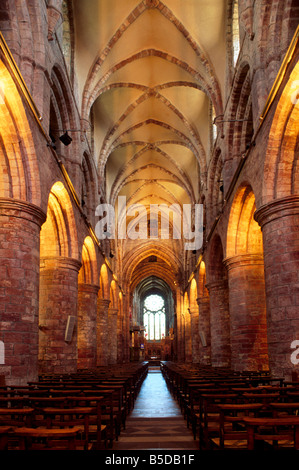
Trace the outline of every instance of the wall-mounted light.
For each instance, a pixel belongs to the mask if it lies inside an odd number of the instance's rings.
[[[82,130],[80,129],[52,129],[52,131],[59,132],[63,132],[63,133],[59,138],[60,141],[66,146],[68,146],[72,141],[73,140],[68,133],[69,132],[78,132],[82,133]]]
[[[72,138],[69,136],[67,130],[63,135],[59,137],[59,140],[66,146],[67,146],[72,142]]]

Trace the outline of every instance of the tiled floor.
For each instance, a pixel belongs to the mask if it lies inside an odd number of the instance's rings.
[[[170,393],[160,370],[149,370],[148,377],[144,381],[132,412],[128,417],[126,423],[126,430],[122,430],[119,440],[113,444],[113,450],[137,450],[152,449],[169,450],[173,449],[180,450],[194,450],[198,449],[198,441],[194,441],[192,433],[188,428],[177,403]]]

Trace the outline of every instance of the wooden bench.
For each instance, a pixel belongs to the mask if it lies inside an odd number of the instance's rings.
[[[117,392],[112,389],[100,388],[100,389],[85,391],[81,398],[96,397],[96,396],[104,398],[101,405],[101,420],[102,424],[106,425],[107,438],[111,447],[114,439],[117,441],[120,433],[120,429],[119,416],[114,410],[114,397]]]
[[[26,401],[23,397],[11,396],[13,397],[4,396],[6,397],[2,396],[0,398],[0,407],[3,408],[23,408],[26,403]]]
[[[104,381],[101,385],[97,385],[96,389],[100,391],[102,389],[114,389],[113,400],[113,405],[114,413],[118,414],[119,420],[119,427],[122,423],[124,430],[126,425],[127,410],[127,406],[125,400],[125,396],[124,385],[122,382],[118,382],[109,380],[110,381]]]
[[[189,389],[189,393],[184,404],[184,416],[187,421],[187,428],[191,425],[194,437],[196,440],[197,428],[201,420],[202,414],[203,408],[202,410],[203,403],[202,396],[207,395],[224,394],[231,393],[228,388],[214,388],[206,387],[202,388],[195,385],[191,385]]]
[[[15,429],[13,433],[13,437],[19,439],[19,450],[39,450],[43,449],[48,450],[56,450],[60,449],[75,450],[77,449],[77,444],[81,431],[80,427],[76,427],[59,429],[40,429],[25,427],[20,427],[22,428]]]
[[[90,440],[94,442],[94,448],[99,451],[102,447],[102,442],[105,448],[107,448],[107,441],[108,437],[107,432],[107,425],[102,423],[102,408],[104,405],[105,401],[103,396],[94,396],[73,396],[68,396],[68,402],[71,407],[91,407],[91,412],[89,418],[89,432]]]
[[[200,414],[198,415],[199,423],[199,445],[200,449],[204,448],[207,449],[211,449],[212,438],[216,436],[217,437],[219,433],[220,411],[219,405],[224,404],[228,404],[233,403],[236,398],[237,398],[237,394],[228,393],[220,394],[203,394],[200,399],[202,400],[202,404],[200,408]]]
[[[123,428],[125,429],[126,414],[126,410],[123,401],[123,387],[118,385],[111,385],[113,384],[105,385],[105,384],[96,386],[97,391],[105,396],[106,396],[105,390],[110,390],[110,395],[109,399],[112,400],[112,411],[115,418],[115,424],[116,430],[115,437],[117,441],[120,434],[121,430],[121,424],[123,424]],[[112,390],[112,395],[111,393]]]
[[[81,447],[85,450],[89,450],[91,447],[91,445],[89,433],[90,417],[93,411],[91,407],[58,408],[47,407],[43,409],[43,413],[45,418],[46,424],[47,429],[58,429],[74,427],[78,428],[80,431],[80,435],[76,442],[76,447]],[[37,427],[40,423],[36,419],[35,424]],[[43,422],[44,425],[44,419]]]
[[[272,411],[273,417],[277,418],[278,417],[284,417],[290,415],[298,416],[299,414],[299,402],[285,402],[283,403],[271,403],[270,402],[269,407]]]
[[[0,426],[0,450],[7,450],[8,446],[8,438],[9,432],[13,430],[13,428],[9,426]]]
[[[33,416],[34,408],[0,408],[0,425],[4,426],[21,427],[26,426],[30,426]]]
[[[246,417],[242,419],[245,424],[247,429],[247,446],[248,450],[253,450],[257,448],[256,444],[258,440],[264,443],[270,445],[272,444],[273,448],[277,449],[285,446],[289,448],[291,446],[297,450],[299,450],[299,416],[295,416],[291,417],[265,418],[254,418]]]
[[[232,449],[239,449],[247,447],[247,431],[242,419],[246,416],[256,417],[258,413],[264,409],[264,405],[261,403],[243,403],[241,404],[219,404],[218,407],[220,411],[219,426],[219,437],[213,438],[213,442],[221,449],[227,448]]]
[[[241,396],[242,401],[249,403],[253,403],[258,402],[262,403],[265,405],[275,401],[279,401],[283,398],[282,397],[279,393],[275,392],[271,393],[250,393],[244,392]]]

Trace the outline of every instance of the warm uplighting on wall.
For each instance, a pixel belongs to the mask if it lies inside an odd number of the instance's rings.
[[[5,103],[5,86],[2,80],[0,82],[0,105],[6,104]]]
[[[2,56],[4,57],[5,63],[4,67],[6,68],[8,67],[17,84],[29,106],[33,114],[40,126],[41,126],[40,122],[42,119],[36,105],[29,92],[25,82],[7,45],[1,32],[0,33],[0,51]],[[5,94],[8,93],[4,83]]]
[[[95,284],[97,276],[96,261],[96,254],[94,244],[90,236],[87,236],[84,241],[82,249],[82,265],[79,272],[79,282],[89,284]]]
[[[262,235],[260,227],[253,217],[256,209],[255,202],[255,197],[251,187],[244,185],[238,191],[234,199],[231,210],[227,233],[227,257],[248,253],[262,253]]]
[[[73,210],[69,195],[64,185],[61,181],[57,181],[52,187],[49,195],[47,213],[47,219],[41,229],[41,257],[48,256],[61,256],[70,257],[71,255],[76,256],[77,246],[77,240],[75,235]]]
[[[265,118],[276,95],[277,94],[286,72],[287,67],[294,55],[299,39],[299,25],[297,28],[281,65],[278,73],[270,92],[263,111],[260,117],[261,123]]]

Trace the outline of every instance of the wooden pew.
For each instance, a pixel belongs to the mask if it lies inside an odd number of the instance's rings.
[[[257,448],[257,442],[262,442],[269,445],[272,443],[273,448],[277,449],[285,446],[289,447],[292,446],[295,450],[299,450],[299,416],[294,416],[290,417],[266,418],[253,418],[247,417],[242,419],[247,428],[247,450],[253,450]]]
[[[82,448],[85,450],[91,450],[91,445],[89,433],[90,417],[92,413],[92,407],[75,407],[73,408],[44,408],[43,412],[46,423],[46,428],[55,430],[56,429],[70,428],[74,427],[80,430],[80,434],[76,437],[76,448]],[[39,422],[40,421],[36,419],[35,424],[38,428]]]
[[[278,417],[284,417],[290,415],[298,416],[299,414],[299,402],[285,402],[283,403],[271,403],[270,402],[269,407],[272,411],[273,417],[277,418]]]
[[[101,388],[101,389],[85,391],[81,396],[86,398],[96,396],[103,397],[101,415],[101,420],[102,424],[106,425],[107,433],[107,438],[109,442],[111,448],[113,443],[114,438],[117,442],[120,432],[119,415],[114,412],[114,397],[118,398],[118,392],[112,389]]]
[[[116,385],[110,382],[102,385],[97,385],[96,390],[100,393],[108,389],[113,391],[112,396],[113,415],[116,417],[117,428],[116,429],[116,440],[118,440],[118,437],[121,431],[121,423],[125,430],[126,414],[126,410],[125,406],[123,402],[123,385]]]
[[[233,403],[236,398],[237,398],[237,394],[227,393],[219,393],[215,394],[205,394],[201,395],[200,399],[202,400],[201,410],[199,416],[199,449],[210,449],[212,443],[211,439],[219,434],[220,410],[218,405],[223,404]]]
[[[94,443],[93,447],[97,450],[101,450],[103,444],[104,448],[107,448],[107,425],[102,423],[102,408],[105,403],[104,396],[82,396],[78,397],[68,396],[68,402],[71,407],[91,407],[91,412],[89,418],[89,432],[90,440]]]
[[[185,411],[184,416],[186,416],[187,424],[187,428],[191,425],[193,433],[194,439],[196,439],[197,429],[200,425],[202,417],[203,409],[203,396],[208,395],[223,394],[232,393],[228,388],[215,388],[207,387],[201,388],[201,386],[193,385],[189,387],[189,395],[188,400],[185,405]]]
[[[8,426],[0,426],[0,451],[3,450],[7,450],[8,448],[8,438],[9,434],[13,429],[12,427]]]
[[[32,408],[9,408],[0,408],[0,422],[1,426],[22,427],[31,425],[32,417],[33,417],[34,409]]]
[[[82,429],[77,427],[58,429],[39,429],[26,427],[22,427],[15,430],[12,434],[13,437],[19,441],[18,449],[21,450],[58,450],[62,449],[73,450],[77,450],[77,441]]]
[[[264,409],[264,405],[261,403],[240,403],[238,404],[219,404],[218,407],[220,411],[219,426],[219,437],[213,438],[213,442],[221,449],[229,448],[230,449],[236,449],[247,448],[247,431],[242,419],[246,416],[250,416],[255,417]]]

